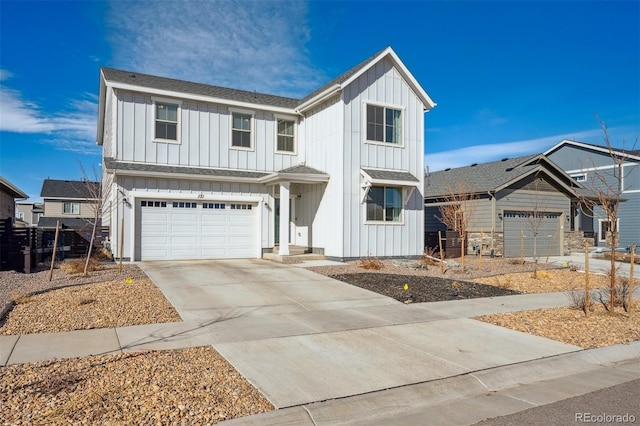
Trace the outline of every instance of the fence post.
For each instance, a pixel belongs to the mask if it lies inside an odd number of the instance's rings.
[[[53,272],[55,261],[57,247],[59,232],[60,222],[61,221],[57,220],[56,225],[56,230],[54,240],[54,245],[52,253],[51,264],[49,276],[49,281],[53,280],[52,279]]]

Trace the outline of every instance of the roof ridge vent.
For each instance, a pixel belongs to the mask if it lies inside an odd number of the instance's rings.
[[[452,168],[447,168],[443,171],[450,171],[451,169]]]
[[[510,158],[506,157],[501,160],[503,162],[508,160]]]
[[[474,163],[470,165],[470,167],[474,167],[478,165],[478,163]]]

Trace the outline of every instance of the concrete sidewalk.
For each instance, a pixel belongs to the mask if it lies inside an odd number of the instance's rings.
[[[457,405],[464,406],[481,421],[486,413],[525,409],[549,394],[561,399],[597,385],[586,379],[588,374],[603,375],[602,387],[619,380],[632,380],[640,376],[640,344],[622,345],[592,351],[469,319],[479,315],[568,305],[565,293],[523,295],[406,305],[394,300],[299,268],[258,260],[202,262],[156,262],[139,264],[181,314],[183,322],[23,336],[0,336],[0,365],[149,349],[171,349],[212,345],[280,410],[236,421],[247,424],[331,424],[349,422],[356,424],[403,424],[419,422],[427,412],[443,423],[469,424],[465,420],[445,417],[448,411],[462,415]],[[556,393],[541,390],[552,383]],[[488,409],[487,392],[494,396]]]

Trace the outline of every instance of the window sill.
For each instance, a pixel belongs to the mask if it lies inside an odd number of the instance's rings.
[[[275,152],[276,154],[287,155],[294,156],[298,154],[294,151],[295,152],[289,151],[282,151],[276,150]]]
[[[396,148],[405,148],[404,144],[399,144],[384,142],[377,141],[365,140],[364,143],[366,144],[382,146]]]
[[[230,146],[230,149],[234,150],[251,152],[255,150],[254,149],[253,147],[246,147],[234,146]]]
[[[400,226],[404,225],[404,221],[365,221],[364,225],[387,225]]]
[[[156,143],[163,143],[176,145],[180,145],[182,143],[178,140],[160,139],[153,139],[153,142]]]

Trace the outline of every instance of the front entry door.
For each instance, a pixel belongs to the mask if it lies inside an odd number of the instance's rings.
[[[280,243],[279,239],[280,231],[280,198],[275,198],[275,212],[274,216],[275,224],[275,243],[276,245]],[[293,217],[293,212],[292,207],[293,207],[291,198],[289,200],[289,207],[290,217]],[[289,243],[291,240],[291,226],[289,226]]]

